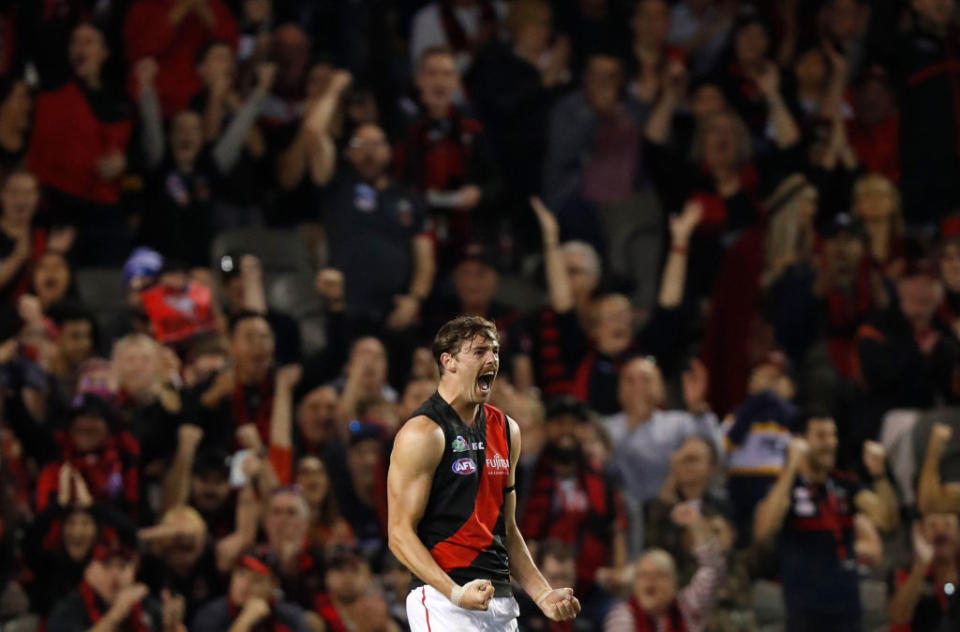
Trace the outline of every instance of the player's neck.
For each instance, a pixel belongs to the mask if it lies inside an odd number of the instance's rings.
[[[459,390],[455,385],[445,384],[442,379],[438,387],[438,393],[454,410],[465,424],[469,426],[473,425],[477,417],[479,408],[479,404],[471,402],[465,401],[457,390]]]

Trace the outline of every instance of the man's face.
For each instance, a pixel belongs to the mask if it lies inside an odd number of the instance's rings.
[[[740,29],[736,34],[735,43],[736,56],[741,65],[749,66],[758,63],[763,60],[767,52],[769,45],[769,40],[766,29],[760,23],[751,23]]]
[[[44,304],[49,304],[62,297],[66,294],[70,281],[70,270],[65,259],[60,253],[48,252],[43,255],[35,267],[33,280],[35,292]]]
[[[149,392],[153,388],[159,368],[157,355],[156,351],[152,345],[137,342],[133,343],[123,344],[116,349],[112,360],[113,368],[117,375],[120,387],[129,394],[136,395]]]
[[[388,372],[388,361],[386,349],[378,339],[371,337],[366,337],[356,341],[351,350],[350,363],[356,363],[362,367],[361,384],[368,394],[378,393],[386,383]]]
[[[598,300],[595,309],[595,320],[593,330],[593,334],[598,350],[605,354],[615,355],[627,350],[633,342],[634,328],[632,306],[627,298],[622,295],[616,294],[603,297]]]
[[[171,150],[175,161],[180,164],[192,165],[197,158],[203,145],[203,124],[200,115],[190,110],[185,110],[174,115],[171,123],[170,142]]]
[[[726,99],[721,88],[717,85],[708,83],[698,86],[690,96],[690,109],[697,120],[704,120],[711,116],[722,112],[727,106]]]
[[[453,354],[444,354],[441,358],[445,368],[444,377],[457,383],[460,394],[464,401],[474,404],[486,402],[492,391],[494,381],[499,369],[499,343],[492,332],[488,334],[478,334],[473,340],[462,343],[460,350]]]
[[[436,389],[436,384],[434,380],[428,379],[415,379],[408,383],[404,391],[402,399],[398,413],[401,419],[406,419],[427,399],[431,396]]]
[[[216,470],[193,475],[191,479],[192,494],[192,504],[200,512],[209,514],[220,510],[228,500],[230,493],[229,479],[226,471]]]
[[[818,418],[809,420],[806,437],[809,447],[808,458],[811,464],[822,471],[831,471],[835,466],[838,441],[836,424],[832,418]]]
[[[260,376],[265,375],[272,365],[274,357],[274,341],[272,332],[269,325],[265,319],[259,317],[244,319],[236,324],[231,341],[231,349],[233,357],[238,367],[242,367],[248,374]]]
[[[134,583],[136,571],[136,562],[119,557],[113,557],[106,560],[94,560],[89,563],[84,574],[86,580],[107,604],[113,604],[120,591]]]
[[[543,565],[540,569],[544,577],[551,586],[573,586],[576,581],[576,566],[574,558],[571,557],[562,561],[551,555],[547,555],[543,561]]]
[[[938,280],[930,278],[924,275],[914,275],[900,279],[897,286],[901,310],[908,321],[917,325],[929,325],[942,299],[942,287]]]
[[[209,48],[197,68],[197,73],[206,86],[210,86],[219,79],[224,78],[228,78],[232,79],[235,69],[234,55],[232,49],[225,44],[215,44]]]
[[[259,598],[271,603],[276,587],[276,581],[269,575],[259,573],[244,567],[239,567],[232,572],[230,582],[229,595],[232,602],[236,604],[243,604],[251,599]]]
[[[864,82],[856,91],[854,95],[854,105],[857,119],[866,125],[876,125],[888,119],[896,110],[896,97],[892,90],[884,81],[875,78]]]
[[[326,581],[327,587],[333,598],[343,603],[352,604],[366,593],[370,579],[369,568],[364,561],[357,559],[336,565],[328,570],[326,574]]]
[[[81,561],[90,551],[97,536],[97,526],[92,516],[85,511],[76,511],[68,516],[63,525],[63,545],[68,556],[75,561]]]
[[[738,146],[738,136],[737,123],[730,114],[720,113],[707,118],[704,124],[705,128],[703,141],[704,161],[709,169],[726,169],[736,167],[739,161]]]
[[[3,217],[15,223],[22,224],[29,222],[35,213],[39,199],[39,189],[36,179],[30,174],[18,172],[12,175],[4,185],[0,199],[3,209]]]
[[[334,427],[337,402],[337,392],[332,386],[321,386],[309,392],[300,403],[297,413],[297,425],[302,435],[310,444],[319,445],[328,439]]]
[[[375,125],[366,124],[358,128],[349,142],[346,152],[346,159],[357,171],[361,178],[369,182],[374,182],[383,176],[391,160],[391,150],[386,136],[382,129]]]
[[[289,23],[280,26],[274,30],[271,43],[271,60],[278,65],[276,84],[283,92],[294,90],[298,86],[305,76],[309,62],[310,52],[310,40],[302,28],[294,24]]]
[[[358,442],[349,447],[347,456],[351,479],[355,487],[362,489],[368,488],[374,483],[377,469],[381,455],[381,446],[378,440],[370,438]]]
[[[946,26],[952,17],[955,10],[955,0],[912,0],[912,6],[917,13],[926,20],[936,25]]]
[[[586,301],[595,289],[599,280],[597,272],[590,266],[585,253],[568,250],[563,250],[563,261],[567,272],[575,302],[579,305]]]
[[[82,79],[99,78],[101,68],[108,55],[108,50],[100,31],[88,24],[81,24],[74,29],[69,43],[68,58],[76,76]]]
[[[554,451],[568,460],[574,457],[579,453],[581,448],[580,435],[580,427],[583,422],[578,417],[568,414],[563,414],[548,420],[545,427],[547,439]]]
[[[925,538],[933,545],[935,559],[945,561],[955,561],[958,551],[958,537],[958,516],[954,514],[928,514],[924,516],[921,524]]]
[[[638,563],[634,589],[634,593],[643,609],[647,612],[654,615],[663,614],[677,596],[677,583],[675,575],[662,557],[664,553],[643,556]]]
[[[838,42],[845,42],[859,35],[863,25],[863,9],[856,0],[834,0],[826,11],[826,27],[833,39]]]
[[[168,516],[161,524],[177,529],[182,533],[164,542],[162,549],[162,555],[167,564],[176,569],[187,569],[192,568],[203,554],[206,537],[206,532],[203,524],[195,524],[191,518],[183,514]]]
[[[329,479],[322,461],[316,457],[306,456],[298,461],[296,469],[296,483],[300,488],[304,497],[311,506],[315,508],[325,499],[329,491]]]
[[[861,261],[865,254],[865,247],[862,240],[856,236],[842,232],[824,241],[824,253],[827,266],[833,271],[833,275],[838,285],[848,287],[855,281]]]
[[[454,290],[462,306],[472,310],[477,308],[484,309],[489,306],[497,289],[498,275],[494,268],[480,261],[471,259],[460,262],[455,269],[453,276]]]
[[[658,46],[664,42],[670,27],[669,8],[664,0],[641,0],[638,4],[633,17],[632,25],[635,36],[638,40],[650,46]]]
[[[264,520],[264,529],[271,547],[278,549],[285,545],[302,545],[306,536],[308,525],[308,513],[304,499],[296,495],[288,493],[279,493],[271,497]]]
[[[618,400],[623,410],[628,411],[655,409],[662,405],[665,396],[662,376],[660,370],[653,361],[645,358],[638,358],[631,361],[621,368],[618,387]]]
[[[960,291],[960,246],[956,243],[949,243],[944,248],[940,257],[940,269],[941,277],[946,287],[952,291]]]
[[[94,452],[103,446],[109,435],[109,428],[106,421],[101,416],[91,413],[79,414],[71,423],[69,432],[71,440],[76,449],[80,453]]]
[[[853,213],[866,223],[889,221],[895,210],[896,204],[891,190],[881,185],[865,187],[856,194],[853,201]]]
[[[617,104],[619,100],[622,81],[622,73],[619,60],[615,57],[598,55],[590,58],[584,74],[584,91],[588,101],[595,110],[601,113],[610,112]]]
[[[691,437],[686,440],[678,450],[676,478],[679,485],[707,485],[714,472],[712,454],[709,447],[700,437]]]
[[[802,86],[807,86],[818,89],[822,87],[827,76],[827,63],[823,53],[820,49],[810,49],[802,54],[796,61],[794,67],[794,71],[798,84]]]
[[[460,86],[460,82],[455,60],[450,54],[433,54],[421,60],[416,76],[416,84],[419,91],[421,100],[431,111],[440,112],[446,112],[451,106],[455,95]]]

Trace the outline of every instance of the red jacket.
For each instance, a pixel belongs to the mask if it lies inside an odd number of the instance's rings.
[[[135,62],[146,57],[154,57],[158,63],[159,69],[156,79],[156,87],[163,113],[167,117],[187,107],[190,97],[201,90],[200,81],[195,73],[196,54],[206,44],[213,41],[221,41],[235,47],[238,37],[237,21],[222,0],[206,0],[214,16],[214,24],[208,25],[194,12],[187,15],[175,27],[170,25],[169,14],[176,4],[177,0],[138,0],[130,9],[124,24],[124,46],[131,69]],[[134,94],[136,89],[134,76],[131,72],[130,93]]]
[[[35,174],[40,183],[79,198],[101,204],[115,204],[119,201],[120,188],[119,179],[106,181],[97,174],[97,161],[118,152],[125,153],[131,134],[132,125],[129,119],[123,118],[113,121],[103,121],[97,118],[86,96],[77,83],[71,81],[54,91],[42,93],[36,99],[34,125],[27,158],[29,170]]]

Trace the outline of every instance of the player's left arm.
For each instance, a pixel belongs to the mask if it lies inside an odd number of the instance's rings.
[[[563,621],[574,619],[580,610],[580,603],[573,593],[573,588],[552,588],[537,568],[527,547],[516,521],[516,506],[515,473],[521,450],[521,436],[519,425],[512,419],[507,417],[510,436],[510,458],[511,466],[507,489],[505,493],[503,507],[506,535],[506,546],[509,558],[510,573],[550,620]]]

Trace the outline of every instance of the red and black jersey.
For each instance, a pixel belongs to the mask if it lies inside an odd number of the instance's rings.
[[[780,537],[781,569],[787,612],[792,613],[821,616],[834,620],[853,620],[859,618],[860,608],[859,580],[855,551],[855,497],[861,489],[854,476],[835,470],[824,483],[813,483],[799,473],[791,490],[791,501]]]
[[[504,491],[508,484],[510,472],[510,437],[506,416],[495,407],[484,404],[474,425],[468,426],[439,394],[435,393],[412,416],[427,416],[443,429],[445,445],[443,456],[435,471],[428,503],[417,529],[418,535],[440,567],[455,581],[461,585],[478,578],[492,581],[497,597],[511,595],[508,558],[505,542],[505,526],[502,511]],[[413,586],[420,586],[424,583],[415,577]]]

